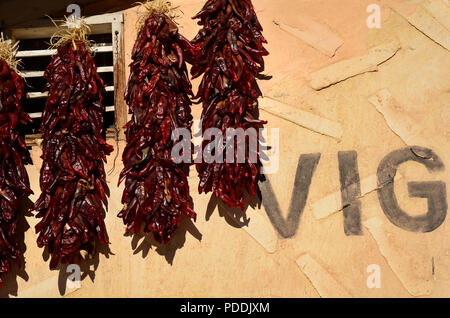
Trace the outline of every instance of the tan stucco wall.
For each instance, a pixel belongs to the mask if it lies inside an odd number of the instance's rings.
[[[264,207],[247,210],[248,223],[246,227],[225,207],[208,209],[210,195],[198,195],[196,172],[192,170],[189,179],[193,199],[198,218],[196,223],[185,220],[178,234],[168,247],[161,247],[149,239],[134,242],[130,237],[123,237],[124,227],[116,216],[121,208],[120,200],[123,187],[116,187],[118,175],[122,167],[120,154],[111,173],[108,177],[111,193],[106,223],[111,242],[109,256],[100,255],[95,274],[84,278],[80,289],[65,291],[68,297],[112,296],[227,297],[331,297],[348,296],[373,297],[450,296],[450,225],[448,217],[440,227],[429,233],[410,232],[393,225],[383,213],[377,196],[376,174],[379,163],[390,152],[413,144],[431,148],[443,161],[446,170],[431,173],[418,163],[409,162],[400,166],[394,188],[400,206],[412,216],[423,214],[427,208],[426,199],[408,197],[407,181],[441,180],[447,184],[447,199],[450,191],[450,129],[450,75],[450,53],[447,45],[435,43],[449,35],[450,5],[447,0],[419,1],[395,0],[319,0],[313,1],[273,0],[253,0],[268,42],[267,48],[271,54],[266,60],[266,73],[273,75],[272,80],[259,83],[265,97],[262,106],[274,108],[271,112],[261,110],[261,117],[269,121],[268,128],[280,128],[280,168],[278,173],[268,176],[284,217],[287,217],[298,159],[301,154],[321,153],[321,158],[313,176],[305,208],[300,218],[299,230],[292,238],[282,238],[271,224]],[[62,273],[48,270],[48,262],[36,246],[35,219],[30,216],[26,218],[31,228],[25,234],[27,279],[17,278],[17,295],[24,297],[33,296],[58,297],[64,281]],[[348,236],[344,234],[340,197],[338,151],[357,151],[363,194],[361,200],[362,236]],[[356,57],[369,61],[370,67],[322,90],[313,89],[314,72],[337,62]],[[185,14],[179,20],[184,35],[190,39],[196,34],[197,23],[189,18],[202,8],[202,0],[175,0]],[[135,37],[135,9],[125,11],[126,64],[130,63],[130,53]],[[382,9],[382,29],[368,29],[366,7],[372,3],[378,3]],[[32,147],[34,165],[27,167],[35,194],[31,199],[37,199],[41,149]],[[372,263],[380,266],[381,288],[367,288],[368,267]],[[370,48],[381,46],[388,57],[380,61],[370,53]],[[432,19],[425,26],[416,13],[419,5]],[[339,43],[339,38],[342,42],[333,56],[324,49]],[[195,118],[199,117],[202,108],[198,104],[192,108]],[[108,158],[107,171],[112,169],[115,153]],[[344,74],[349,68],[333,70],[334,75]],[[6,288],[13,291],[16,287],[12,281]],[[357,65],[361,61],[351,60],[348,65]],[[125,147],[121,142],[119,152]]]

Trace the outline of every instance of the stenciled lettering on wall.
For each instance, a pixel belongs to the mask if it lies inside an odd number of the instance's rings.
[[[443,161],[430,149],[415,146],[405,148],[391,152],[380,163],[377,171],[378,185],[377,191],[380,204],[384,213],[391,223],[404,230],[415,232],[431,232],[440,226],[446,218],[447,210],[446,183],[439,181],[408,182],[408,190],[410,197],[417,197],[427,199],[428,210],[426,214],[418,216],[411,216],[400,208],[394,190],[394,180],[398,167],[405,162],[412,161],[425,166],[430,173],[444,170]],[[265,210],[272,224],[282,238],[292,238],[298,230],[302,212],[305,207],[312,178],[320,158],[320,153],[315,154],[302,154],[299,159],[290,205],[287,218],[283,218],[276,196],[268,179],[261,184],[261,189]],[[338,157],[344,222],[343,227],[346,235],[362,235],[361,222],[361,190],[357,159],[357,152],[353,151],[338,152]]]

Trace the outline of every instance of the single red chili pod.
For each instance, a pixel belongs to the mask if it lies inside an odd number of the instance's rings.
[[[59,263],[79,263],[86,254],[93,256],[95,252],[96,241],[105,244],[109,243],[104,221],[105,215],[106,198],[109,194],[104,167],[105,158],[114,149],[106,143],[103,130],[103,111],[101,88],[105,85],[97,73],[95,63],[88,48],[86,39],[82,37],[60,42],[57,48],[57,54],[53,57],[44,74],[47,83],[45,88],[49,93],[42,117],[40,130],[43,140],[41,145],[43,162],[40,182],[41,194],[34,207],[40,220],[36,227],[38,247],[47,247],[51,256],[50,269],[55,269]]]
[[[119,183],[125,180],[125,187],[122,198],[123,208],[119,215],[126,226],[126,232],[152,232],[157,241],[167,244],[178,227],[183,215],[195,219],[196,215],[192,208],[186,172],[188,163],[175,163],[172,159],[172,150],[174,143],[171,137],[175,129],[184,128],[190,133],[192,122],[190,97],[193,96],[185,60],[190,60],[195,54],[195,49],[178,31],[167,10],[151,7],[152,3],[146,3],[151,8],[139,33],[132,54],[133,61],[130,65],[131,72],[125,97],[133,118],[125,125],[127,144],[122,157],[124,168],[120,176]]]
[[[22,109],[21,102],[24,96],[24,80],[15,72],[14,49],[9,42],[4,41],[2,36],[0,40],[0,289],[2,285],[2,276],[11,270],[12,264],[22,265],[20,259],[21,253],[17,236],[17,229],[19,201],[33,193],[30,187],[29,179],[24,165],[32,163],[24,138],[19,132],[19,127],[33,121]]]
[[[251,142],[238,144],[236,138],[231,139],[231,144],[227,144],[227,138],[223,138],[223,142],[219,143],[215,151],[219,153],[225,153],[228,148],[236,149],[233,160],[224,156],[224,162],[203,162],[195,164],[200,178],[199,191],[207,193],[211,191],[226,204],[232,207],[240,207],[244,212],[247,203],[244,197],[246,192],[254,197],[258,188],[258,182],[262,180],[259,141],[259,129],[267,122],[258,120],[258,98],[261,94],[255,79],[262,78],[261,73],[264,69],[263,57],[269,54],[263,47],[263,43],[267,43],[262,34],[262,29],[250,0],[208,0],[204,7],[194,18],[201,20],[197,23],[202,27],[192,42],[196,48],[197,55],[193,60],[193,66],[190,72],[194,78],[203,75],[197,96],[203,107],[201,119],[203,133],[210,128],[218,128],[225,135],[228,129],[242,129],[246,132],[255,135],[257,149],[250,149]],[[238,159],[239,150],[245,154],[245,163]],[[211,141],[204,140],[202,144],[203,153]],[[256,160],[249,160],[252,153],[256,153]]]

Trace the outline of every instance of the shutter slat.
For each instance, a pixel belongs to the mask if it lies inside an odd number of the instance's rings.
[[[29,116],[34,119],[37,118],[41,118],[42,114],[42,112],[36,112],[32,113],[28,113]],[[115,108],[115,106],[106,106],[105,108],[105,112],[114,112]]]
[[[19,58],[37,57],[48,56],[52,56],[57,53],[57,49],[48,49],[46,50],[33,50],[21,51],[17,52],[16,57]],[[111,52],[113,51],[113,47],[109,45],[108,46],[104,45],[106,46],[97,46],[92,50],[96,53]]]

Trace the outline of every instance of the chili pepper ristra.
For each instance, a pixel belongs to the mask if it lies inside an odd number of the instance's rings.
[[[203,132],[210,128],[219,128],[224,136],[228,129],[242,129],[247,132],[257,132],[250,137],[257,138],[258,149],[249,149],[249,143],[242,145],[233,140],[233,148],[245,147],[245,163],[239,163],[238,151],[234,151],[234,160],[225,159],[225,163],[215,162],[211,163],[203,162],[196,165],[200,180],[198,191],[207,193],[211,191],[227,205],[245,210],[246,202],[244,197],[245,191],[254,197],[258,188],[258,181],[262,180],[259,142],[262,137],[258,135],[259,130],[266,122],[258,120],[258,97],[262,95],[255,79],[266,78],[261,73],[264,69],[264,63],[263,56],[268,55],[268,51],[263,47],[263,43],[268,43],[262,34],[262,29],[250,0],[208,0],[201,11],[193,19],[199,19],[198,24],[202,27],[191,43],[198,48],[199,52],[195,59],[191,72],[193,78],[203,75],[197,96],[202,104],[201,127]],[[214,151],[225,152],[226,145],[225,141]],[[248,159],[253,151],[257,158],[253,163]],[[202,147],[203,152],[210,141],[203,140]]]
[[[74,24],[69,28],[60,28],[52,39],[53,46],[57,48],[57,54],[53,57],[44,74],[47,83],[44,90],[49,92],[42,116],[40,130],[42,137],[43,164],[41,169],[40,182],[41,194],[34,207],[38,212],[37,217],[42,219],[36,226],[36,231],[39,235],[37,242],[39,247],[47,247],[51,256],[50,269],[55,269],[59,263],[78,263],[87,256],[92,257],[94,253],[97,239],[102,243],[109,243],[104,221],[105,215],[105,208],[109,194],[104,167],[105,158],[114,149],[106,143],[103,131],[103,118],[102,91],[104,83],[97,73],[95,64],[91,55],[87,38],[89,28],[81,19],[77,25],[72,21],[66,22]]]
[[[4,39],[2,34],[0,38],[0,289],[2,285],[1,276],[9,271],[14,263],[21,266],[19,257],[21,253],[17,239],[17,227],[19,200],[33,193],[30,187],[28,175],[24,165],[32,163],[24,138],[19,134],[19,127],[33,121],[22,109],[21,102],[24,96],[24,81],[17,73],[17,61],[15,55],[17,48],[17,43],[13,45]]]
[[[125,179],[125,187],[122,199],[124,206],[118,216],[123,219],[127,233],[152,232],[157,241],[167,244],[178,227],[183,215],[195,219],[196,215],[192,208],[186,171],[188,167],[185,163],[175,164],[171,155],[174,144],[172,134],[175,129],[184,128],[190,131],[192,123],[191,106],[192,89],[185,60],[191,60],[195,53],[190,43],[178,31],[178,26],[172,21],[170,2],[162,0],[144,2],[141,8],[144,12],[141,17],[140,30],[132,52],[132,62],[130,66],[130,75],[125,96],[132,118],[126,125],[126,138],[127,144],[122,157],[124,168],[120,175],[119,184]]]

